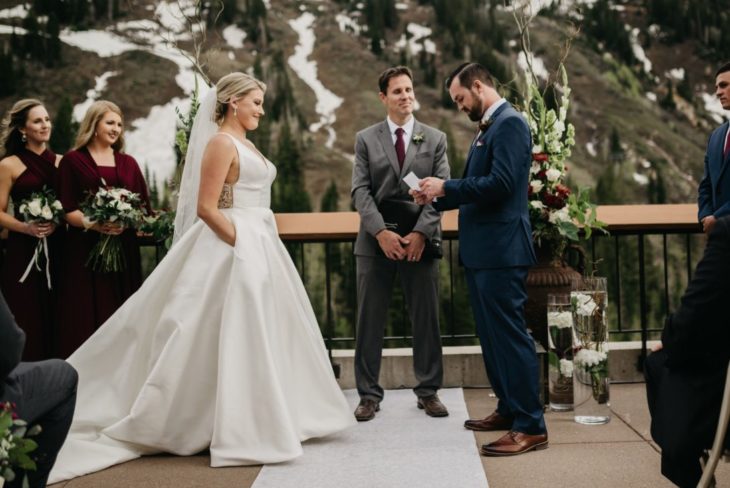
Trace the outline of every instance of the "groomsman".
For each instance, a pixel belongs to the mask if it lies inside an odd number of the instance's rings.
[[[527,203],[527,193],[532,144],[530,132],[524,117],[500,96],[487,69],[477,63],[465,63],[457,68],[446,80],[446,86],[453,101],[473,122],[479,122],[479,131],[471,146],[462,179],[445,180],[430,177],[420,181],[421,191],[412,193],[418,203],[425,204],[432,202],[436,210],[459,209],[459,239],[460,259],[464,266],[474,316],[489,380],[499,400],[496,411],[483,419],[467,420],[464,427],[472,430],[485,431],[510,431],[496,441],[482,446],[481,453],[486,456],[510,456],[548,447],[548,438],[538,393],[538,362],[533,340],[527,332],[524,316],[524,304],[527,298],[525,285],[528,269],[535,261]]]
[[[385,326],[395,277],[399,276],[412,325],[413,339],[413,365],[417,383],[414,391],[418,398],[417,405],[431,417],[448,416],[448,411],[436,395],[443,377],[442,355],[438,316],[438,259],[427,259],[423,254],[429,240],[441,241],[440,214],[430,206],[423,208],[413,228],[403,237],[387,227],[382,212],[383,205],[394,199],[409,202],[408,187],[403,178],[412,171],[419,178],[430,176],[449,178],[445,134],[416,120],[413,114],[415,99],[411,70],[400,65],[386,70],[379,77],[379,96],[386,110],[387,119],[359,132],[356,137],[351,196],[361,220],[354,251],[357,269],[358,310],[355,364],[355,375],[360,402],[354,414],[358,421],[373,419],[385,394],[379,380]]]
[[[704,175],[699,185],[698,198],[698,218],[702,225],[704,233],[709,234],[718,218],[730,214],[730,171],[726,171],[730,158],[730,123],[726,121],[711,134],[708,143],[704,163]],[[717,70],[715,77],[715,93],[724,110],[730,110],[730,63],[726,63]]]

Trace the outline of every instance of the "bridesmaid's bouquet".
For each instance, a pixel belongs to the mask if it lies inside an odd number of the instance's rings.
[[[9,402],[0,403],[0,479],[11,483],[16,477],[15,469],[21,469],[25,471],[36,470],[36,464],[29,454],[38,447],[36,442],[25,437],[37,435],[41,430],[40,426],[35,426],[29,429],[26,422],[18,418],[14,411],[15,405]],[[28,487],[27,474],[21,486]]]
[[[107,223],[116,224],[122,227],[136,227],[142,222],[146,212],[140,195],[123,188],[106,188],[100,187],[96,193],[89,196],[80,208],[84,215],[84,225],[87,229],[97,223],[103,224]],[[123,271],[126,267],[120,236],[116,235],[104,234],[99,240],[90,253],[85,265],[96,271],[107,272],[116,272]]]
[[[22,201],[19,206],[18,211],[25,222],[32,223],[51,223],[59,225],[64,214],[62,204],[57,198],[53,190],[49,189],[44,186],[41,191],[32,193],[28,199]],[[50,259],[48,248],[47,238],[44,236],[38,240],[33,256],[19,282],[24,282],[33,267],[41,272],[40,260],[41,256],[45,256],[45,264],[48,289],[51,289],[50,268]]]

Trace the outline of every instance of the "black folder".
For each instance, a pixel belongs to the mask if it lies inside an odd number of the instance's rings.
[[[386,228],[394,232],[403,237],[411,232],[414,228],[422,211],[423,207],[411,201],[405,200],[389,199],[385,199],[378,204],[378,209],[384,219]],[[442,258],[443,254],[440,239],[436,238],[432,239],[427,239],[421,259],[421,260],[438,259]],[[378,245],[378,253],[384,255],[381,248]]]

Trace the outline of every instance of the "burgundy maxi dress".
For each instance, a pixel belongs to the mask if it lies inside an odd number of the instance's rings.
[[[60,277],[59,272],[65,223],[62,223],[47,239],[50,261],[51,289],[49,289],[46,275],[45,258],[39,260],[41,271],[33,267],[23,283],[19,282],[32,258],[39,240],[35,237],[22,233],[10,231],[6,243],[6,251],[0,270],[0,288],[18,324],[26,333],[26,341],[23,356],[23,361],[35,361],[57,357],[56,316],[56,292]],[[23,220],[17,210],[21,202],[29,198],[31,194],[42,190],[44,186],[57,192],[58,171],[55,165],[56,155],[48,149],[39,155],[23,147],[17,155],[26,168],[15,181],[10,191],[10,196],[16,211],[16,218]]]
[[[122,303],[140,287],[142,280],[140,250],[135,229],[128,229],[120,235],[126,266],[122,272],[97,272],[85,266],[91,251],[102,235],[95,231],[70,226],[65,240],[63,282],[59,290],[59,331],[62,357],[68,357],[110,317]],[[86,148],[68,152],[59,164],[59,187],[60,199],[66,213],[77,210],[88,195],[96,193],[100,186],[125,188],[140,195],[146,207],[150,209],[148,189],[138,164],[130,155],[114,152],[115,167],[98,166]]]

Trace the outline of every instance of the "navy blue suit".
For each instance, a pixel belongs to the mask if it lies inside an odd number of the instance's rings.
[[[729,123],[725,122],[711,134],[708,143],[704,163],[704,175],[699,185],[698,198],[698,220],[702,220],[705,216],[713,215],[717,218],[730,214],[730,172],[727,167],[730,162],[730,152],[727,157],[723,157],[724,145]]]
[[[462,179],[445,181],[445,197],[440,197],[432,204],[438,211],[459,208],[459,237],[460,261],[465,267],[471,302],[489,380],[499,400],[497,410],[503,417],[514,418],[512,430],[534,435],[544,433],[545,427],[538,391],[539,368],[533,340],[527,333],[524,316],[524,304],[527,298],[525,284],[528,268],[536,261],[532,242],[527,193],[531,160],[531,137],[526,120],[506,102],[491,117],[492,123],[488,130],[481,134],[471,147]]]

